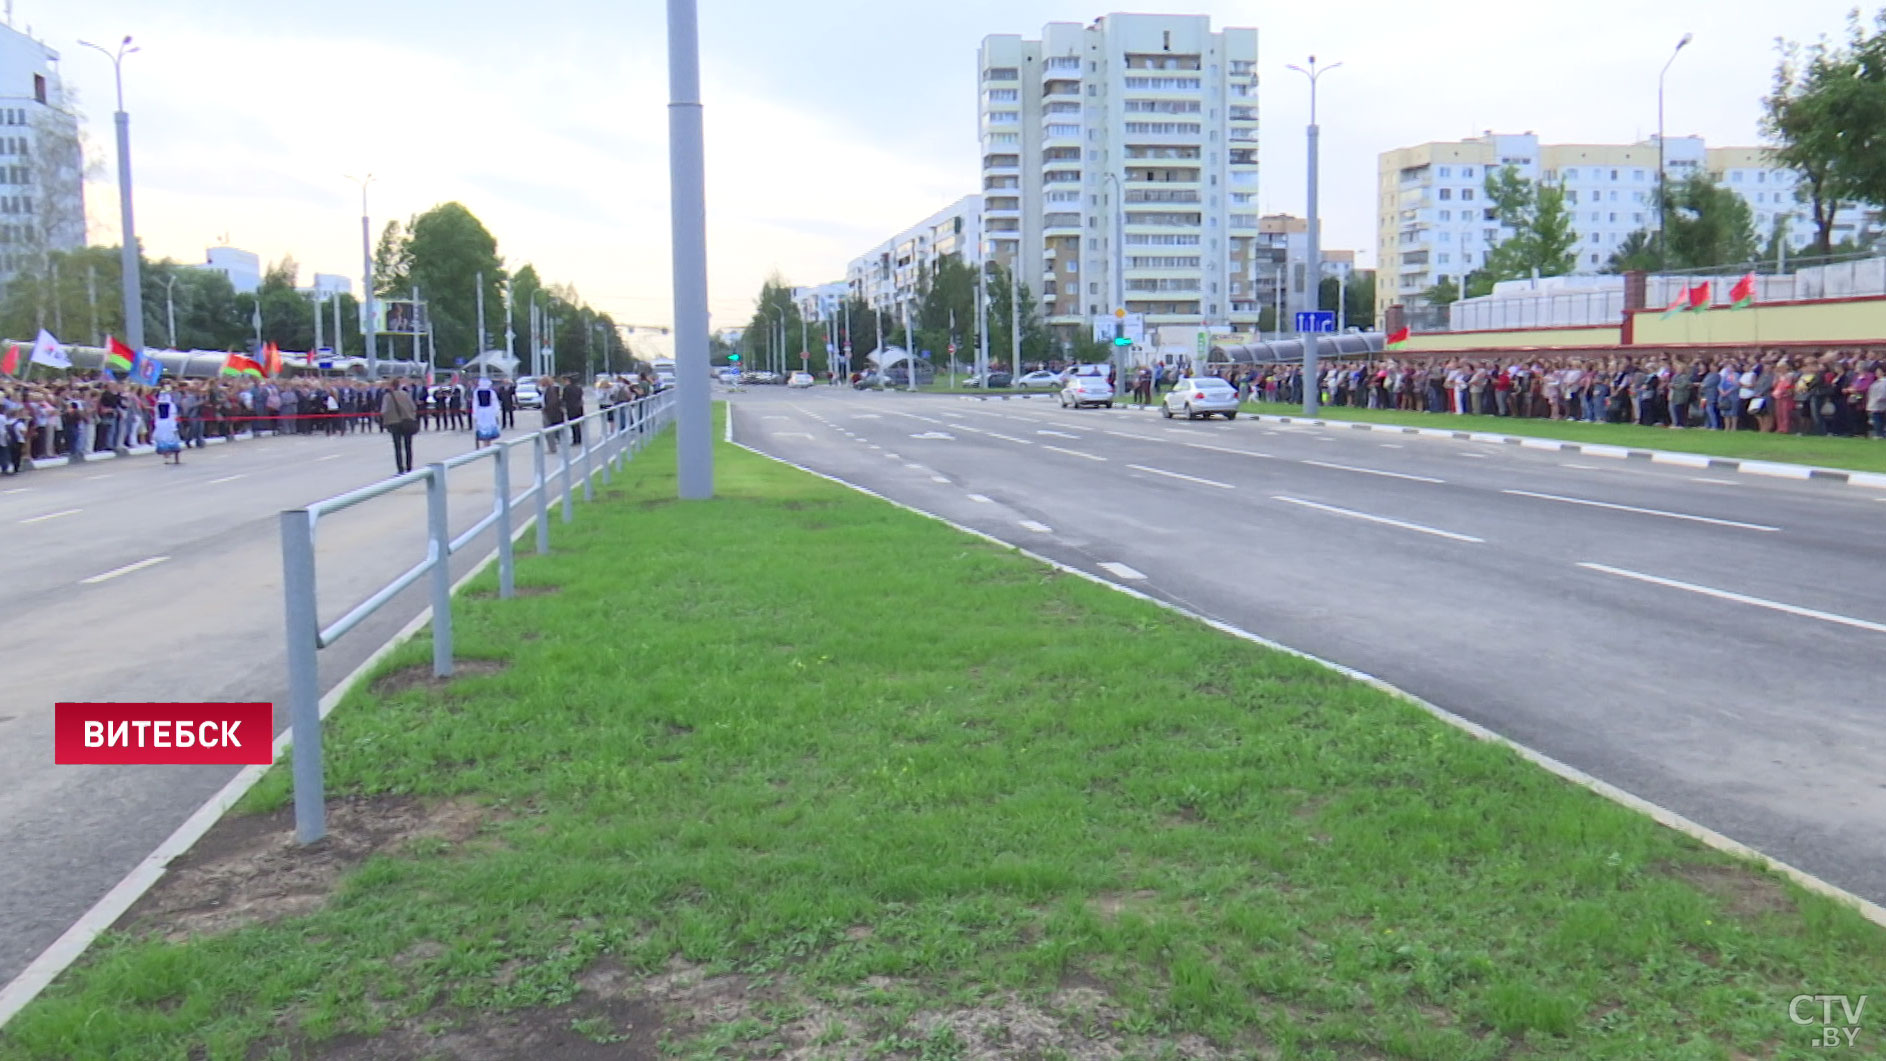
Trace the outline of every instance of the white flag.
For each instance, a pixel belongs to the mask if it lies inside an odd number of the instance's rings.
[[[41,328],[30,357],[31,362],[58,368],[70,369],[72,364],[64,349],[50,333]]]

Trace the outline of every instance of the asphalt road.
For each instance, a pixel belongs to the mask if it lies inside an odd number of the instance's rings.
[[[275,703],[278,732],[285,723],[286,698],[279,512],[381,480],[394,471],[389,440],[375,434],[265,438],[187,451],[181,467],[165,467],[152,455],[52,467],[0,480],[0,927],[0,985],[11,979],[235,774],[234,767],[58,767],[52,763],[53,705],[63,701],[214,701]],[[322,622],[329,622],[425,556],[425,488],[418,485],[322,520],[316,545]],[[324,693],[427,606],[423,580],[320,656]],[[494,497],[490,461],[453,472],[447,505],[455,535],[488,514]],[[471,449],[470,432],[427,431],[416,436],[415,460],[422,464]],[[490,531],[453,560],[455,577],[472,567],[496,540]],[[513,493],[530,485],[528,448],[514,451]],[[519,430],[535,430],[537,413],[521,414]]]
[[[1316,655],[1371,673],[1518,741],[1876,902],[1886,902],[1886,747],[1881,742],[1879,673],[1886,658],[1886,588],[1879,545],[1886,493],[1865,488],[1593,458],[1503,445],[1248,420],[1189,422],[1131,409],[1064,411],[1051,399],[1006,402],[818,388],[806,392],[758,387],[735,399],[737,440]]]

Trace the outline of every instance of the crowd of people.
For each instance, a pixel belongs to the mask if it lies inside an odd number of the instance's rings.
[[[13,475],[49,461],[81,462],[91,455],[129,452],[133,447],[154,446],[165,421],[174,423],[180,450],[205,447],[210,439],[283,435],[334,436],[388,429],[384,418],[387,396],[396,387],[410,397],[414,430],[473,431],[479,380],[473,376],[430,385],[415,379],[374,383],[354,378],[295,377],[271,379],[225,378],[202,380],[166,379],[154,386],[142,386],[103,375],[76,374],[42,380],[0,380],[0,474]],[[574,378],[538,380],[543,400],[543,425],[549,426],[582,416],[585,388]],[[598,399],[605,407],[632,400],[656,390],[652,377],[620,377],[598,388]],[[517,384],[507,379],[493,379],[489,397],[499,429],[516,427]]]
[[[1790,434],[1886,438],[1886,364],[1853,354],[1801,355],[1775,351],[1761,357],[1618,357],[1552,356],[1502,360],[1467,358],[1330,363],[1319,374],[1321,400],[1331,406],[1720,430],[1745,430]],[[1228,367],[1216,373],[1239,388],[1242,397],[1261,401],[1299,403],[1304,396],[1299,365]]]

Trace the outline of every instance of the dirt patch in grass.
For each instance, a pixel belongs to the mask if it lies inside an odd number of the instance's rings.
[[[375,696],[391,696],[413,688],[443,688],[460,679],[498,674],[509,668],[510,661],[463,659],[454,661],[453,674],[443,679],[434,677],[430,663],[416,664],[399,668],[380,677],[371,684],[370,691]]]
[[[1715,864],[1694,863],[1663,867],[1664,872],[1688,883],[1721,902],[1727,914],[1740,917],[1792,913],[1796,910],[1795,904],[1779,881],[1746,867]]]
[[[375,853],[398,853],[414,842],[460,844],[472,838],[497,812],[466,801],[427,802],[400,797],[330,801],[327,818],[328,836],[306,848],[295,843],[293,806],[265,815],[238,815],[224,818],[187,853],[171,863],[164,877],[119,920],[118,930],[141,935],[158,934],[173,942],[226,932],[248,925],[307,915],[323,906],[343,875]]]
[[[564,587],[557,585],[520,585],[514,585],[514,595],[520,598],[549,596],[561,593]],[[481,589],[466,592],[462,596],[471,599],[499,599],[497,588],[479,588]]]
[[[455,1061],[534,1061],[541,1058],[562,1061],[656,1061],[664,1056],[658,1043],[663,1030],[660,1011],[645,1003],[619,999],[605,1002],[584,1002],[562,1007],[467,1015],[455,1020],[435,1014],[413,1023],[398,1024],[379,1036],[344,1035],[316,1042],[297,1040],[286,1047],[287,1056],[298,1061],[409,1061],[420,1058],[449,1058]],[[273,1055],[274,1047],[257,1049],[249,1055],[257,1061]]]

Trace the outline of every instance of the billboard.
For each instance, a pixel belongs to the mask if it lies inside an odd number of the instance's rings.
[[[428,323],[425,303],[408,300],[398,300],[376,303],[376,331],[383,334],[420,334],[425,332]]]

